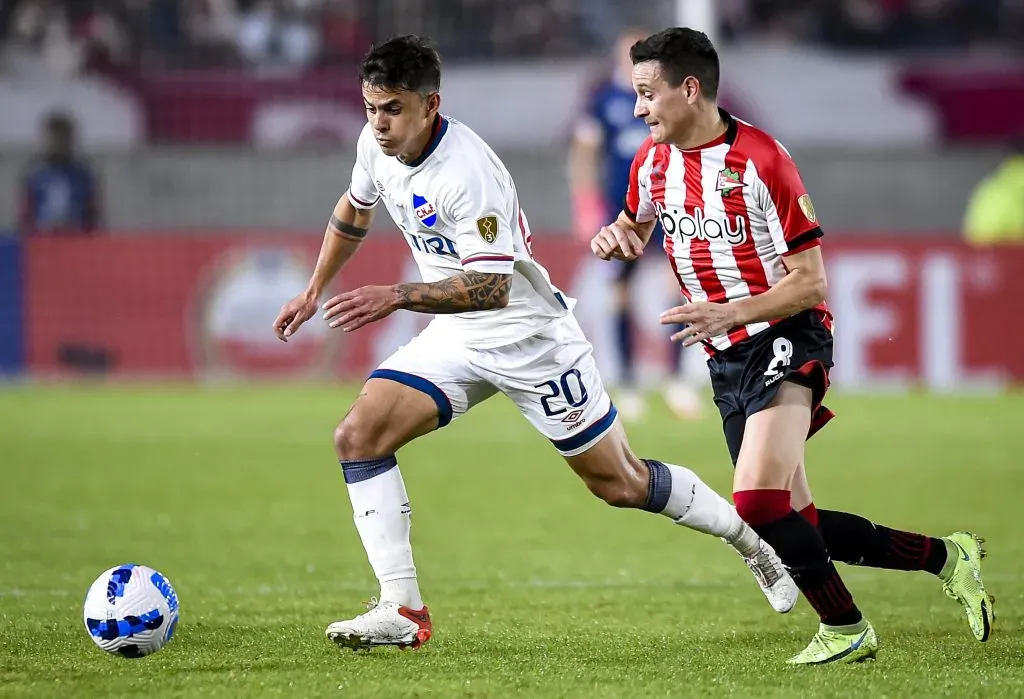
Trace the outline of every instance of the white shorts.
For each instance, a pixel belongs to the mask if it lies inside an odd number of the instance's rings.
[[[612,428],[617,415],[603,384],[592,355],[593,349],[574,317],[569,315],[554,322],[536,334],[519,342],[493,349],[471,349],[452,341],[432,324],[383,362],[369,377],[398,381],[429,395],[438,406],[439,428],[498,392],[503,393],[513,401],[527,420],[552,443],[562,455],[571,456],[586,452]]]

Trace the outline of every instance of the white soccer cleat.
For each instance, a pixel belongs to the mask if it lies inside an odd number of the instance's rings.
[[[396,646],[403,649],[418,649],[432,637],[432,627],[428,609],[424,606],[421,610],[414,610],[393,602],[371,600],[368,611],[349,620],[333,622],[326,629],[326,636],[340,647],[354,650],[367,649],[377,646]]]
[[[777,613],[787,613],[795,606],[799,593],[797,586],[770,545],[761,539],[759,551],[750,557],[744,557],[744,561],[753,574],[759,586],[773,608]]]

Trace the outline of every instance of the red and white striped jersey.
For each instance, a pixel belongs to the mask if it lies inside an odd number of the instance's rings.
[[[694,150],[681,150],[668,144],[655,144],[649,137],[635,155],[625,202],[625,214],[638,223],[659,219],[665,232],[664,245],[686,300],[722,303],[764,293],[786,276],[785,256],[819,245],[822,232],[811,202],[794,161],[784,147],[770,135],[720,110],[728,130],[720,138]],[[722,350],[770,327],[770,323],[760,322],[734,328],[710,340],[715,350]],[[831,317],[824,303],[817,308],[830,327]]]

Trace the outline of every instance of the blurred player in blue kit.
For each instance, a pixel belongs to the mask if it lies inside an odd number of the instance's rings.
[[[636,153],[649,134],[648,125],[633,115],[636,96],[631,83],[632,65],[628,51],[634,43],[645,38],[648,34],[635,28],[620,33],[615,46],[612,70],[590,93],[584,112],[574,125],[569,164],[575,233],[580,239],[588,242],[601,227],[621,209],[629,182],[631,164]],[[617,397],[617,405],[624,419],[637,420],[643,417],[646,407],[635,376],[636,355],[634,314],[637,304],[633,287],[636,273],[642,263],[638,260],[616,261],[613,284],[613,326],[621,387]],[[683,370],[683,353],[700,353],[667,341],[671,355],[671,370],[680,374],[667,385],[664,395],[666,402],[679,418],[692,419],[700,416],[702,406],[697,378],[701,372]],[[672,307],[680,301],[674,279],[667,275],[664,280],[664,299],[658,298],[659,307],[666,300]],[[657,253],[663,242],[660,225],[647,243],[647,254]],[[649,274],[665,275],[665,265],[652,265]]]

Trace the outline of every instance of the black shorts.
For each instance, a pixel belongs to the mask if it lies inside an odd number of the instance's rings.
[[[733,463],[737,461],[747,418],[769,406],[782,384],[787,381],[809,387],[812,392],[812,418],[808,438],[822,428],[834,415],[822,402],[829,385],[829,371],[833,365],[833,335],[824,323],[820,311],[808,310],[791,317],[735,345],[713,355],[708,362],[715,402],[720,411],[727,443]]]

